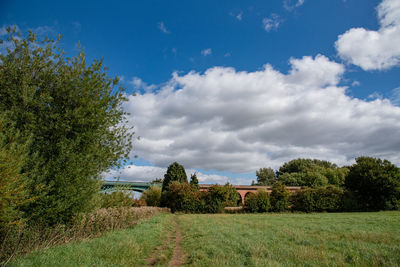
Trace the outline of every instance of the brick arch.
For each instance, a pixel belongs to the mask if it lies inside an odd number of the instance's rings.
[[[241,203],[244,204],[244,202],[246,195],[250,193],[254,193],[259,189],[264,189],[268,192],[271,192],[272,187],[270,186],[254,186],[236,185],[232,185],[237,191],[239,194],[241,199]],[[286,189],[292,193],[296,191],[301,190],[301,186],[287,186]],[[205,184],[200,184],[200,191],[208,191],[209,187],[213,186],[215,185]]]

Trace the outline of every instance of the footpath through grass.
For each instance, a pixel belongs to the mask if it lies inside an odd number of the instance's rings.
[[[313,266],[325,266],[349,265],[364,266],[400,266],[400,212],[380,212],[378,213],[331,213],[309,214],[243,214],[229,215],[225,214],[215,215],[180,215],[178,221],[184,236],[182,243],[183,250],[187,255],[187,264],[193,266]]]
[[[309,214],[192,214],[183,215],[160,214],[129,229],[106,234],[99,238],[73,243],[35,252],[10,263],[10,266],[146,266],[150,265],[165,266],[174,263],[190,266],[335,266],[400,266],[400,212],[379,212],[377,213],[331,213]]]
[[[171,229],[171,220],[174,216],[170,214],[158,214],[146,221],[132,227],[128,229],[107,233],[100,237],[89,240],[85,240],[34,252],[11,262],[6,266],[98,266],[146,266],[148,259],[153,253],[155,248],[161,245],[168,236]],[[172,248],[167,247],[163,252],[168,254],[160,257],[168,259],[172,254]]]

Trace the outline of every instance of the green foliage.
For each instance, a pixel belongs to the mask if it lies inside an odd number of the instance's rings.
[[[283,164],[277,173],[277,180],[287,185],[292,186],[303,186],[316,187],[325,186],[330,184],[339,186],[343,185],[346,176],[348,171],[347,168],[340,168],[335,164],[326,161],[314,159],[303,159],[299,158],[288,162]]]
[[[286,189],[286,187],[283,183],[279,182],[275,182],[277,183],[274,183],[270,197],[271,205],[272,207],[272,211],[278,212],[282,212],[288,210],[290,204],[289,200],[290,196],[290,192]]]
[[[245,202],[244,207],[246,211],[253,212],[265,212],[269,211],[271,207],[270,202],[270,197],[268,193],[264,189],[260,189],[255,193],[251,193],[245,198]]]
[[[0,55],[0,113],[15,123],[14,128],[20,132],[19,139],[24,140],[31,138],[29,146],[28,156],[22,167],[21,174],[27,177],[30,196],[37,198],[23,210],[33,220],[53,224],[60,221],[67,222],[77,213],[93,209],[93,199],[97,197],[100,186],[98,177],[111,167],[120,165],[122,159],[127,159],[132,147],[131,143],[132,133],[123,125],[125,116],[121,106],[125,99],[122,88],[118,87],[118,79],[108,77],[101,60],[95,60],[90,66],[86,64],[85,54],[81,51],[76,57],[66,59],[57,42],[46,40],[39,42],[31,32],[26,38],[17,36],[11,31],[7,40],[13,44],[13,48],[6,53]]]
[[[168,188],[168,187],[171,182],[176,181],[182,183],[187,183],[187,176],[185,170],[183,166],[176,162],[175,162],[169,166],[165,175],[164,174],[164,178],[162,186],[162,190],[163,192],[169,189]]]
[[[2,115],[0,115],[0,236],[7,227],[14,225],[23,226],[24,220],[23,221],[22,207],[34,199],[29,198],[29,194],[26,177],[21,172],[26,160],[29,142],[21,143],[20,132],[14,129],[12,123],[7,123],[6,118]]]
[[[221,213],[226,205],[227,201],[229,197],[229,191],[226,187],[218,185],[213,185],[215,186],[210,187],[208,191],[205,196],[205,212],[210,213]]]
[[[400,169],[389,161],[368,157],[360,157],[356,159],[356,163],[349,168],[350,170],[346,178],[345,185],[349,190],[353,191],[358,200],[360,208],[364,210],[383,210],[400,209]]]
[[[195,173],[191,175],[190,181],[190,185],[196,189],[199,190],[200,188],[198,179],[196,173]]]
[[[160,187],[158,186],[151,186],[151,187],[142,193],[141,199],[143,199],[149,207],[150,206],[160,206],[161,194],[162,192]]]
[[[202,198],[202,193],[191,186],[187,183],[182,183],[174,181],[169,184],[168,190],[162,192],[162,197],[161,201],[163,205],[171,209],[171,212],[181,211],[186,212],[192,213],[197,212],[202,212],[203,206],[204,206]]]
[[[328,212],[339,211],[343,210],[343,204],[344,190],[338,187],[334,186],[326,186],[328,187],[312,188],[308,188],[301,191],[296,192],[293,196],[292,201],[293,205],[292,209],[294,210],[308,212]]]
[[[256,173],[257,179],[257,183],[253,184],[254,185],[272,185],[276,181],[276,177],[273,169],[271,168],[260,168]]]
[[[227,194],[227,198],[225,203],[225,207],[237,207],[241,198],[239,193],[237,191],[231,184],[228,183],[223,186],[224,190],[226,190]]]
[[[116,191],[109,194],[108,193],[102,194],[101,207],[102,208],[126,207],[132,207],[134,202],[134,200],[131,194],[131,191],[125,190],[123,189],[125,188],[121,188]]]

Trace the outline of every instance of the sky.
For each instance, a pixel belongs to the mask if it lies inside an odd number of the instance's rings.
[[[76,55],[80,41],[89,61],[103,57],[110,76],[119,76],[129,98],[123,108],[130,113],[128,120],[141,140],[135,140],[130,163],[120,169],[103,174],[105,178],[133,181],[150,181],[156,178],[162,178],[168,165],[176,161],[186,168],[188,175],[196,172],[201,183],[220,183],[247,184],[256,179],[255,171],[263,167],[279,168],[283,163],[299,157],[328,160],[341,166],[354,163],[355,157],[368,156],[385,158],[400,166],[400,0],[336,0],[328,1],[294,0],[250,1],[58,1],[39,1],[1,0],[0,5],[0,38],[4,38],[6,26],[15,26],[24,33],[31,29],[41,37],[63,35],[60,45],[70,57]]]

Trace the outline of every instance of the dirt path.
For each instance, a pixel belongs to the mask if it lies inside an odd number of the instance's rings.
[[[182,265],[184,262],[184,257],[181,245],[182,238],[182,234],[177,223],[176,224],[176,231],[175,244],[172,258],[170,262],[169,263],[169,267],[174,267]]]
[[[163,261],[162,257],[164,256],[163,251],[167,249],[170,243],[174,242],[173,254],[171,259],[167,265],[171,267],[181,266],[184,262],[184,256],[183,251],[181,245],[182,238],[182,234],[179,228],[178,224],[176,220],[176,214],[171,222],[174,224],[173,229],[168,235],[168,237],[162,245],[156,248],[155,252],[152,255],[147,261],[149,267],[155,266]]]

